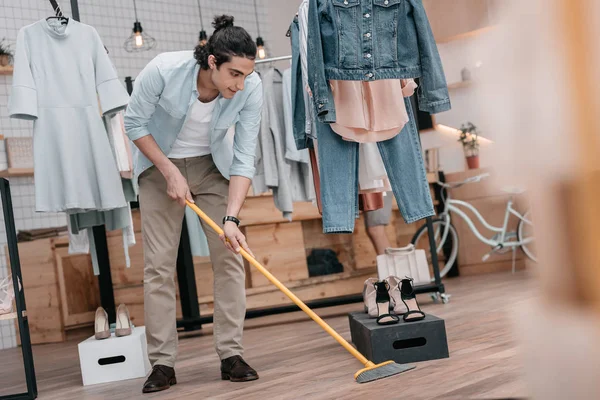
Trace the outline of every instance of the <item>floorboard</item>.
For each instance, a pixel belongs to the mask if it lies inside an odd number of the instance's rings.
[[[452,296],[449,304],[434,304],[426,294],[419,297],[422,308],[427,312],[445,319],[450,350],[449,359],[417,363],[417,368],[396,376],[366,384],[356,384],[352,376],[362,365],[301,312],[247,320],[244,339],[246,360],[259,371],[260,380],[248,383],[221,382],[218,359],[214,351],[211,325],[205,325],[200,333],[180,334],[178,361],[176,367],[178,384],[166,392],[143,396],[140,389],[145,379],[82,387],[76,342],[34,346],[35,365],[40,399],[57,400],[114,399],[229,399],[233,398],[256,399],[366,399],[373,398],[422,400],[431,399],[455,400],[526,398],[527,393],[519,371],[518,352],[515,339],[512,335],[510,313],[534,295],[533,282],[525,272],[505,273],[447,279],[447,290]],[[20,349],[0,350],[0,395],[25,391]],[[362,307],[357,304],[317,310],[340,334],[349,340],[350,336],[347,313]]]

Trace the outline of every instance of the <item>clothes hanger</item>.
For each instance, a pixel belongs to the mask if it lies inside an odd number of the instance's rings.
[[[70,18],[65,17],[59,5],[56,0],[49,0],[52,6],[55,11],[55,16],[51,16],[46,18],[47,21],[55,18],[59,20],[60,20],[62,25],[66,25],[68,23],[69,19]]]

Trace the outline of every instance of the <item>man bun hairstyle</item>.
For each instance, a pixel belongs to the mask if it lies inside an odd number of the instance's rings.
[[[242,57],[254,60],[256,56],[257,48],[252,38],[244,28],[234,25],[234,17],[227,15],[215,16],[213,23],[214,31],[210,37],[206,45],[197,45],[194,52],[194,56],[201,68],[206,70],[209,69],[208,60],[209,55],[215,56],[217,68],[224,63],[231,61],[232,56]]]

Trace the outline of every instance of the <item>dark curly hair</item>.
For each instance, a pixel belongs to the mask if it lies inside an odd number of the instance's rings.
[[[215,30],[209,39],[206,45],[197,45],[194,52],[194,56],[201,68],[206,70],[209,69],[208,60],[209,55],[214,55],[216,59],[217,68],[224,63],[229,62],[233,56],[243,57],[254,60],[256,56],[257,48],[252,38],[244,28],[238,26],[234,26],[234,16],[222,15],[216,16],[212,24]]]

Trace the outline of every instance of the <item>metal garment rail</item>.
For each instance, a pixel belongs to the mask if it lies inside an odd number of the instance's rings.
[[[256,64],[270,63],[280,61],[291,60],[292,58],[292,56],[290,55],[288,56],[283,56],[256,60],[255,63]]]

